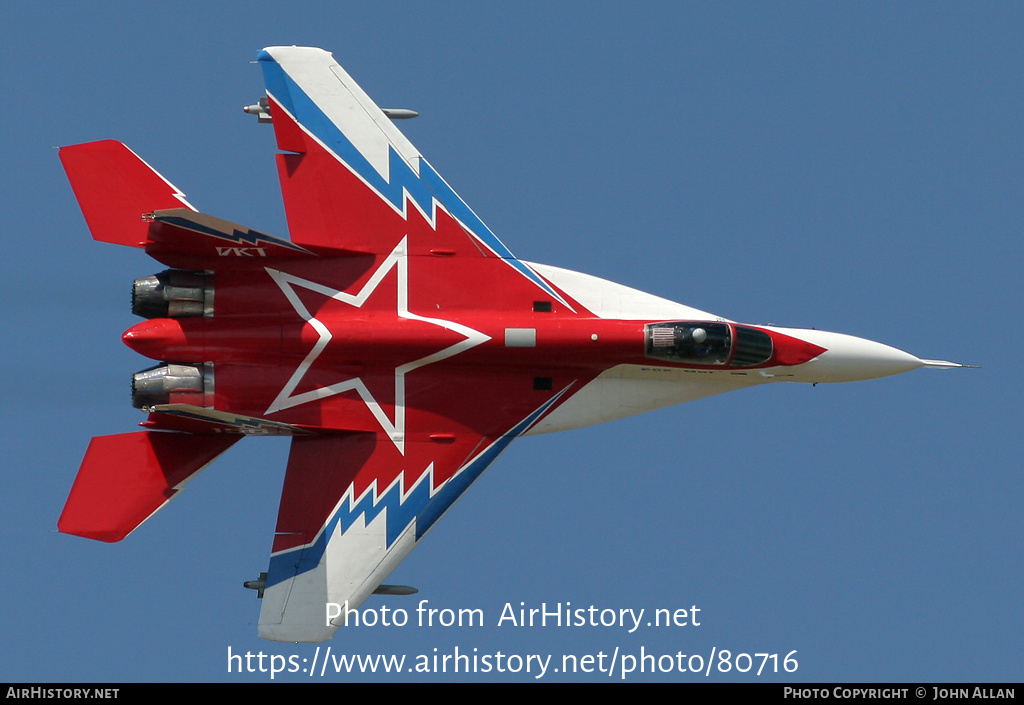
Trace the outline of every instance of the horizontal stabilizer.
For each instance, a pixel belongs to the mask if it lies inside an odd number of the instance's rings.
[[[60,532],[108,542],[120,541],[167,503],[190,479],[238,440],[240,436],[182,434],[143,431],[131,433],[94,437],[91,441],[58,523]]]
[[[186,201],[183,193],[122,143],[112,140],[105,140],[60,148],[59,155],[93,238],[100,241],[142,248],[146,246],[149,223],[143,216],[157,210],[179,208],[195,209]]]

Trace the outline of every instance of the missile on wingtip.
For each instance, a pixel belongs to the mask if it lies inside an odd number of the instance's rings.
[[[409,119],[417,117],[419,113],[413,110],[405,109],[383,108],[382,111],[387,117],[393,120],[404,119]]]
[[[272,123],[272,117],[269,110],[269,101],[266,97],[262,98],[255,104],[243,107],[243,111],[249,114],[256,115],[259,123]]]
[[[373,594],[380,595],[409,595],[418,593],[418,589],[410,586],[396,585],[390,585],[382,584],[375,589]]]

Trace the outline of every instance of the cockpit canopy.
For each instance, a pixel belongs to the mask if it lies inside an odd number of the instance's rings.
[[[773,349],[772,339],[766,332],[746,326],[722,322],[700,321],[674,321],[646,325],[646,355],[651,358],[690,365],[713,366],[752,367],[766,362],[772,357]]]

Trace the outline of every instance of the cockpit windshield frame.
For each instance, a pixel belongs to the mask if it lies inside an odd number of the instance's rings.
[[[668,362],[705,367],[752,367],[764,364],[771,359],[774,351],[773,341],[769,334],[756,328],[718,321],[670,321],[647,324],[645,328],[645,352],[647,357]]]

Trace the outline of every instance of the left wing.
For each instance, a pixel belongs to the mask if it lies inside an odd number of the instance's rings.
[[[560,397],[561,393],[553,395],[501,433],[477,434],[462,424],[430,422],[434,432],[408,432],[400,453],[391,437],[381,433],[340,433],[332,436],[293,437],[270,564],[265,581],[259,624],[260,637],[278,641],[321,641],[331,638],[349,613],[373,593],[423,536],[514,438],[527,431]],[[418,427],[425,418],[410,419]]]

